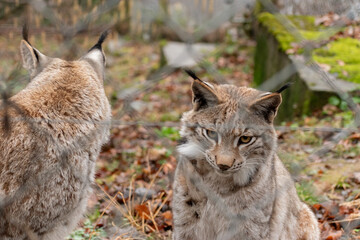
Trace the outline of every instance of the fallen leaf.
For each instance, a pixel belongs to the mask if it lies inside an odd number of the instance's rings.
[[[166,148],[156,149],[158,148],[152,148],[148,150],[148,157],[150,161],[158,160],[158,159],[166,154]]]
[[[167,212],[166,210],[163,214],[162,212],[162,216],[165,220],[165,222],[168,226],[172,226],[172,213],[169,209]]]
[[[341,235],[342,237],[342,232],[343,231],[339,230],[334,232],[329,233],[329,234],[326,238],[326,240],[336,240],[340,239]]]
[[[341,66],[345,66],[345,62],[341,60],[337,60],[338,65]]]
[[[318,63],[318,64],[320,67],[322,69],[327,72],[331,70],[331,66],[327,64],[322,63]]]
[[[135,208],[136,213],[141,217],[147,220],[148,218],[149,220],[150,212],[147,205],[145,204],[137,204],[139,205],[135,205],[134,210]]]

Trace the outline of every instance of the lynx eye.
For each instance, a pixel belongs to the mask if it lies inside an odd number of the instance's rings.
[[[218,137],[218,136],[217,132],[210,130],[206,129],[206,135],[211,139],[215,141],[217,141]]]
[[[241,136],[239,139],[238,145],[239,143],[239,145],[242,144],[247,144],[251,141],[253,137],[247,136]]]

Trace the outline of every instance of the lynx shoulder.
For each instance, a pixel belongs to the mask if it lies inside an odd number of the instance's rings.
[[[195,79],[192,85],[193,99],[193,109],[183,114],[181,133],[185,142],[178,146],[179,157],[173,187],[174,195],[172,205],[173,210],[174,230],[173,239],[179,240],[192,239],[235,239],[258,240],[262,239],[273,240],[316,240],[320,238],[317,220],[307,205],[301,202],[298,197],[290,175],[276,154],[276,134],[272,123],[282,100],[280,92],[271,93],[245,87],[238,87],[231,85],[213,85],[202,81],[191,72],[188,73]]]
[[[66,61],[61,59],[48,57],[32,46],[27,39],[27,32],[25,28],[20,46],[20,50],[24,66],[30,73],[31,81],[22,91],[0,103],[0,239],[39,239],[50,240],[63,239],[75,228],[85,211],[93,180],[95,163],[101,147],[108,139],[111,117],[110,106],[106,97],[103,86],[105,63],[105,58],[101,45],[106,37],[107,33],[102,34],[98,42],[83,57],[76,61]]]

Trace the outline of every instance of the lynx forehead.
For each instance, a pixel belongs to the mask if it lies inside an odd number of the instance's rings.
[[[193,109],[183,114],[182,121],[181,135],[184,139],[183,143],[178,147],[179,156],[173,188],[174,194],[173,203],[174,234],[172,239],[268,239],[295,240],[310,239],[315,240],[319,239],[319,232],[316,219],[308,207],[299,200],[291,178],[289,174],[275,153],[276,147],[276,136],[273,126],[273,122],[282,99],[280,93],[285,87],[274,93],[259,91],[255,89],[230,85],[214,85],[203,82],[191,72],[187,72],[195,79],[192,85],[193,99]]]
[[[67,61],[57,58],[48,57],[30,44],[27,37],[27,28],[24,28],[20,49],[23,65],[30,73],[31,81],[25,89],[4,102],[0,102],[0,235],[0,239],[12,240],[31,239],[56,240],[64,239],[75,227],[85,211],[93,180],[95,163],[101,147],[108,140],[111,115],[110,107],[103,88],[105,57],[101,46],[108,33],[103,33],[96,44],[82,57],[76,61]]]

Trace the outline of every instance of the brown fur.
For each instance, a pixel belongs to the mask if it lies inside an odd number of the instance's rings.
[[[59,59],[47,57],[31,46],[27,41],[23,39],[21,46],[24,67],[28,69],[32,77],[31,81],[25,89],[1,104],[0,113],[1,126],[0,131],[0,239],[12,240],[31,239],[39,239],[50,240],[63,239],[75,228],[85,211],[94,176],[95,163],[101,147],[108,139],[110,123],[110,107],[103,88],[104,57],[100,48],[93,49],[78,61],[66,61]],[[6,128],[6,118],[10,120]]]
[[[178,147],[179,153],[179,161],[175,175],[173,203],[173,210],[174,228],[173,239],[179,240],[192,239],[235,239],[258,240],[262,239],[277,240],[319,240],[319,235],[318,225],[314,215],[308,207],[299,200],[291,177],[276,154],[276,135],[273,126],[273,120],[276,115],[277,109],[281,102],[281,95],[277,93],[268,93],[245,87],[237,87],[230,85],[211,85],[195,78],[192,88],[194,108],[183,115],[181,135],[187,141]],[[240,140],[250,136],[251,140],[247,144]]]

